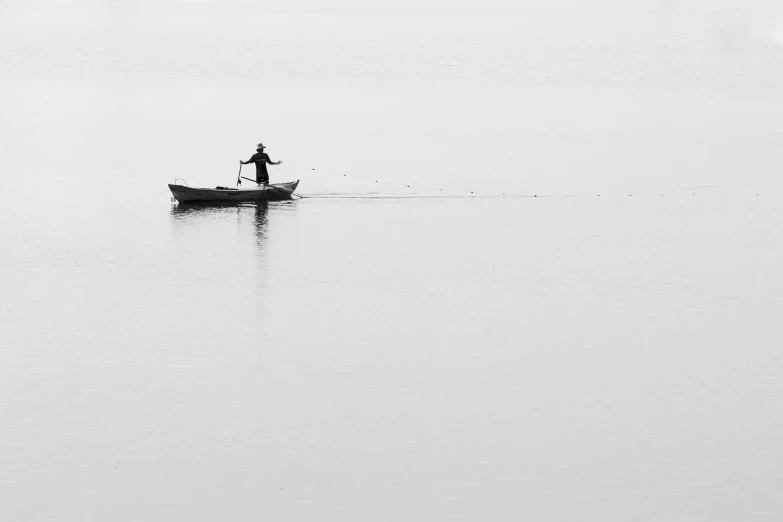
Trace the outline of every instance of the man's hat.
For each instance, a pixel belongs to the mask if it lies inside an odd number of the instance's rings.
[[[258,143],[257,148],[258,149],[262,149],[266,147],[262,144],[264,143]]]

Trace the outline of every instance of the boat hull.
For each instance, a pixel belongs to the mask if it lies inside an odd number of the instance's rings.
[[[263,187],[241,188],[237,189],[223,188],[197,188],[174,184],[168,185],[174,197],[181,203],[197,204],[202,203],[234,203],[291,199],[294,192],[298,185],[299,180],[292,182],[273,184]]]

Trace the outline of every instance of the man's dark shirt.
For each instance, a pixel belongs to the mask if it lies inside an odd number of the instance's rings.
[[[256,152],[247,162],[254,162],[256,167],[256,178],[258,182],[266,181],[269,179],[268,172],[266,167],[267,163],[272,164],[273,163],[267,153],[261,152]]]

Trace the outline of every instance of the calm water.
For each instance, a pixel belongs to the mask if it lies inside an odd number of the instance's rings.
[[[780,377],[783,300],[781,184],[781,12],[770,4],[636,2],[485,4],[272,4],[264,11],[249,3],[8,2],[0,2],[0,417],[0,519],[17,521],[406,520],[487,520],[703,522],[783,518],[783,385]],[[300,178],[303,199],[260,205],[200,208],[172,205],[165,184],[180,176],[195,186],[230,185],[259,140],[284,165],[270,168],[273,182]]]

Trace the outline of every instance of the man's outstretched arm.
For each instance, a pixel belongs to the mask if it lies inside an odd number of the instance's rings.
[[[254,154],[249,160],[245,161],[239,160],[240,163],[244,165],[244,164],[248,164],[253,163],[256,161],[256,155]]]

